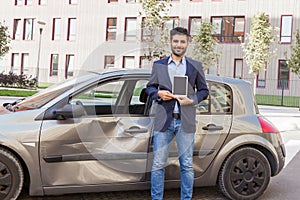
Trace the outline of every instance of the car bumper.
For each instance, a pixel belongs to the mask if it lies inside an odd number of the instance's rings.
[[[273,176],[277,175],[283,168],[285,164],[286,151],[285,148],[284,144],[281,144],[280,146],[276,148],[277,156],[278,154],[278,159],[279,163],[278,168],[272,175]]]

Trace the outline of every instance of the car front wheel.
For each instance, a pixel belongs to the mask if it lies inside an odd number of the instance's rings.
[[[263,153],[256,149],[248,147],[246,147],[237,150],[230,155],[225,161],[221,169],[219,174],[218,181],[219,187],[223,194],[230,199],[239,200],[251,200],[256,199],[263,194],[269,184],[271,173],[269,162]]]
[[[10,152],[2,148],[0,148],[0,199],[5,200],[16,200],[19,195],[21,191],[23,185],[24,175],[21,165],[17,158]]]

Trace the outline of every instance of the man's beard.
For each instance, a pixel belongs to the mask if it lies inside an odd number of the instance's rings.
[[[179,57],[184,55],[186,51],[186,49],[181,52],[182,53],[177,53],[176,50],[172,49],[172,53],[176,56]]]

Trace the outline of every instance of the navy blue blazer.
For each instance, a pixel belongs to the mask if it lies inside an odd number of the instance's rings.
[[[167,130],[172,120],[172,115],[175,105],[176,100],[175,99],[164,101],[158,97],[158,90],[167,90],[172,92],[172,84],[169,76],[168,69],[168,63],[169,57],[162,59],[154,62],[150,79],[147,85],[146,93],[157,103],[155,111],[154,131],[159,131],[163,132]],[[181,116],[182,128],[187,133],[194,133],[196,130],[196,110],[195,106],[203,100],[207,98],[209,91],[207,86],[206,81],[201,62],[194,60],[190,58],[186,58],[186,76],[188,76],[188,97],[194,100],[194,104],[181,106],[179,107]]]

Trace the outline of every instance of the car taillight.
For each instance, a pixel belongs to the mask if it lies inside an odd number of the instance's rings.
[[[260,123],[262,128],[262,132],[265,133],[279,133],[279,130],[269,121],[264,117],[263,116],[259,116],[258,119]]]

